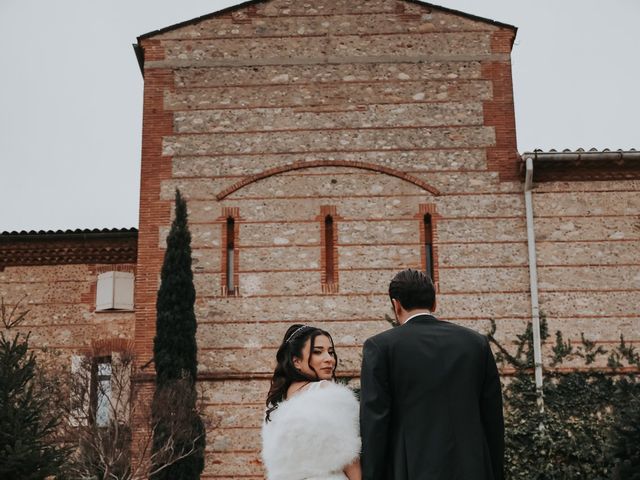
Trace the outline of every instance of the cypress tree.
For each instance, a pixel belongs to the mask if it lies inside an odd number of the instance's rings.
[[[163,465],[168,465],[153,476],[153,480],[186,480],[199,479],[204,466],[204,426],[196,408],[197,397],[195,387],[197,371],[196,317],[194,312],[195,292],[193,281],[191,250],[191,236],[188,228],[187,203],[176,189],[175,204],[175,217],[168,237],[157,300],[156,335],[154,339],[154,360],[156,372],[156,386],[152,406],[154,466],[156,470]],[[175,460],[195,447],[195,450],[184,458]],[[173,448],[167,449],[169,442]]]
[[[34,354],[28,350],[28,336],[15,335],[14,339],[6,338],[4,332],[0,334],[0,479],[42,480],[49,476],[57,475],[66,461],[68,449],[59,445],[53,437],[60,422],[60,416],[53,413],[52,406],[56,405],[55,393],[44,388],[37,382],[37,366]]]

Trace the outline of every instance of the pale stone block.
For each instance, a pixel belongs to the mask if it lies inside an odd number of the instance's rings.
[[[316,245],[311,246],[295,246],[264,248],[255,249],[253,248],[247,248],[239,252],[241,265],[242,270],[255,271],[266,270],[277,271],[278,269],[297,270],[316,269],[320,269],[320,259],[321,255],[320,248]]]
[[[180,90],[165,93],[164,106],[165,110],[204,110],[236,108],[308,107],[333,106],[343,109],[358,105],[411,103],[437,101],[479,102],[492,99],[491,82],[484,80],[451,81],[450,82],[430,81],[404,81],[396,83],[346,83],[334,84],[329,87],[322,84],[244,86],[209,89]],[[231,153],[243,152],[238,150]]]
[[[198,298],[213,296],[219,296],[221,291],[221,281],[222,273],[204,273],[196,272],[194,275],[194,284]]]
[[[258,4],[256,14],[263,16],[268,16],[285,17],[289,16],[296,17],[302,15],[319,15],[342,14],[356,13],[360,14],[371,13],[391,13],[396,12],[395,3],[388,0],[373,0],[363,3],[348,2],[344,0],[337,0],[333,1],[323,0],[319,0],[311,4],[307,3],[303,4],[294,0],[277,0],[263,4]]]
[[[528,267],[510,268],[483,268],[475,269],[471,268],[455,269],[448,269],[440,270],[439,277],[440,293],[444,294],[458,292],[492,292],[519,291],[528,290],[530,286]]]
[[[489,191],[496,189],[500,185],[499,174],[496,172],[488,172],[484,173],[476,172],[445,173],[441,172],[434,172],[432,173],[415,173],[414,176],[423,180],[433,187],[434,187],[444,194],[469,193],[479,193]]]
[[[404,244],[408,243],[413,244],[419,243],[420,239],[420,234],[421,222],[417,220],[407,221],[403,220],[397,221],[340,221],[336,224],[338,232],[338,245],[371,244]]]
[[[221,244],[221,224],[191,224],[189,227],[191,234],[191,245],[193,249],[204,248],[220,248]],[[166,249],[166,239],[170,230],[170,226],[164,226],[159,228],[159,248]]]
[[[637,307],[640,303],[640,291],[631,291],[629,292],[561,292],[557,293],[545,292],[540,292],[540,308],[547,314],[548,318],[558,317],[587,316],[595,316],[638,315]]]
[[[291,246],[316,245],[320,244],[320,222],[298,223],[266,223],[244,224],[240,225],[240,232],[238,236],[238,242],[240,247],[258,246],[272,246],[276,247]]]
[[[379,246],[373,245],[359,246],[343,245],[339,247],[339,256],[338,258],[343,287],[346,279],[343,275],[350,269],[367,268],[375,268],[383,270],[399,271],[405,268],[413,267],[414,268],[421,267],[421,246],[418,244],[414,245],[397,245]]]
[[[248,426],[260,425],[264,419],[265,411],[265,407],[261,406],[235,405],[226,404],[226,405],[209,404],[204,406],[205,415],[214,429],[221,428],[241,428]]]
[[[174,73],[175,83],[178,88],[191,88],[240,85],[273,84],[290,84],[294,85],[314,83],[411,81],[477,79],[481,77],[481,63],[477,61],[459,61],[451,62],[426,61],[418,63],[395,63],[288,65],[260,65],[249,67],[240,66],[229,67],[176,69]]]
[[[236,322],[240,321],[273,322],[310,322],[326,320],[358,320],[379,318],[390,311],[388,295],[359,295],[356,300],[348,295],[308,295],[296,297],[254,297],[199,299],[196,304],[196,314],[200,320],[210,322]],[[529,291],[510,294],[479,293],[475,294],[442,294],[438,296],[437,314],[452,320],[460,318],[479,318],[516,317],[530,314]]]
[[[213,350],[200,347],[198,358],[199,362],[198,369],[203,372],[212,371],[232,374],[245,373],[251,373],[272,374],[276,364],[276,348],[258,348],[236,349]],[[361,359],[361,347],[356,347],[340,347],[338,370],[342,372],[354,372],[359,371]],[[265,392],[265,396],[259,399],[262,400],[267,397]]]
[[[495,242],[526,241],[526,223],[524,218],[515,218],[513,219],[444,219],[438,222],[438,231],[439,241],[446,243],[469,242]]]
[[[388,13],[364,13],[357,16],[337,14],[330,17],[314,15],[299,17],[276,16],[268,18],[252,18],[251,23],[238,23],[233,21],[233,17],[224,16],[212,18],[155,36],[158,40],[168,40],[233,37],[304,36],[332,35],[403,33],[464,30],[469,29],[478,30],[482,28],[490,30],[496,27],[442,12],[432,11],[428,14],[420,15],[410,22],[402,19],[396,14]]]
[[[222,250],[219,246],[218,248],[192,248],[192,265],[195,273],[204,272],[221,272],[221,260]],[[211,229],[219,228],[219,225],[212,225]]]
[[[277,0],[275,1],[257,5],[257,14],[265,16],[271,16],[284,17],[291,16],[296,17],[300,15],[316,15],[345,14],[386,13],[393,13],[397,12],[397,3],[389,0],[367,0],[367,2],[350,2],[346,0],[319,0],[313,3],[301,3],[294,0]]]
[[[211,453],[214,457],[217,452],[253,452],[260,451],[262,445],[260,424],[257,425],[245,426],[241,429],[215,429],[207,433],[207,442],[206,451]]]
[[[527,267],[528,263],[526,238],[523,235],[522,243],[486,244],[479,243],[473,244],[438,244],[438,259],[440,267],[446,266],[459,267],[490,266],[522,266]],[[460,238],[461,242],[466,239]],[[442,241],[442,234],[440,238]]]
[[[295,272],[249,272],[240,274],[239,278],[240,286],[240,291],[243,296],[268,295],[291,295],[318,294],[322,293],[321,284],[321,276],[320,271],[310,272]],[[281,268],[286,268],[286,263],[275,266]]]
[[[324,59],[328,56],[349,58],[367,56],[376,56],[413,57],[418,52],[422,55],[446,55],[466,57],[477,57],[479,61],[483,56],[491,53],[491,32],[422,32],[415,35],[397,34],[361,36],[357,35],[349,35],[321,37],[255,38],[213,38],[205,40],[190,39],[176,40],[166,40],[162,42],[167,60],[191,60],[195,66],[200,61],[223,59],[280,59],[285,58]]]
[[[388,296],[363,296],[357,300],[355,309],[353,297],[334,295],[307,295],[299,297],[251,297],[204,299],[196,301],[196,310],[198,318],[204,321],[221,322],[247,321],[310,322],[326,320],[368,319],[377,318],[388,311]]]
[[[411,267],[421,269],[420,264],[408,265],[401,263],[392,269],[382,270],[362,270],[356,271],[340,270],[339,274],[340,294],[347,294],[354,293],[363,294],[376,294],[383,295],[387,293],[389,283],[393,277],[398,271]]]
[[[535,216],[578,216],[583,215],[587,216],[610,215],[640,215],[640,192],[609,192],[568,192],[563,194],[555,193],[535,193],[533,197]]]
[[[258,157],[237,155],[209,157],[174,157],[173,162],[173,177],[212,177],[223,176],[228,177],[235,176],[242,177],[260,173],[269,168],[277,168],[301,161],[331,161],[340,160],[369,163],[392,168],[401,172],[412,173],[423,171],[452,170],[482,170],[487,168],[484,149],[466,150],[462,149],[453,151],[412,151],[390,152],[380,151],[368,152],[310,153],[262,155]]]
[[[380,150],[403,149],[485,147],[495,144],[494,128],[490,127],[451,127],[449,128],[412,128],[377,130],[284,132],[264,133],[249,133],[188,135],[164,137],[163,144],[163,155],[170,156],[225,154],[289,153],[299,151],[326,151],[364,149]]]
[[[177,133],[189,133],[248,132],[308,129],[343,129],[393,127],[423,127],[468,125],[483,125],[482,103],[437,103],[435,104],[371,105],[351,111],[299,111],[289,108],[254,109],[202,110],[191,112],[174,113],[174,128]]]
[[[525,216],[524,198],[522,194],[515,193],[511,195],[485,195],[443,196],[438,198],[438,214],[445,217],[463,216],[468,217],[503,216]],[[475,174],[468,174],[467,177],[471,177]]]
[[[494,197],[487,195],[442,196],[426,198],[422,195],[394,197],[377,196],[343,197],[337,206],[337,214],[343,219],[360,219],[419,218],[420,204],[426,203],[434,204],[439,217],[473,217],[524,216],[523,206],[519,196],[515,194]],[[190,220],[191,224],[204,223],[211,223],[222,215],[222,205],[238,207],[242,221],[254,222],[277,221],[308,221],[316,219],[320,212],[321,206],[327,204],[327,199],[310,197],[302,202],[299,198],[291,199],[278,198],[272,199],[255,199],[250,198],[235,198],[221,202],[214,200],[190,200]],[[358,183],[365,188],[377,190],[382,187],[386,191],[395,188],[400,188],[401,183],[394,187],[393,182],[404,182],[391,176],[382,184],[378,183],[378,178],[382,181],[386,175],[382,174],[368,174],[361,170],[353,170],[358,176],[355,182],[350,182],[343,188],[347,191],[353,183]],[[287,175],[281,181],[296,189],[298,184],[303,184],[305,180],[316,181],[308,176],[297,178],[293,175]],[[331,180],[335,178],[336,184],[331,184],[334,189],[339,177],[349,181],[349,176],[339,173],[326,176]],[[195,193],[205,184],[198,181],[187,188]],[[456,188],[465,189],[464,179],[471,179],[472,174],[460,178]],[[254,189],[261,186],[261,182],[256,182],[255,187],[244,187]],[[488,176],[484,179],[489,183],[493,181],[493,177]],[[439,182],[440,178],[429,177]],[[338,169],[338,173],[349,169]]]
[[[214,200],[219,192],[228,187],[237,181],[237,179],[188,179],[180,178],[178,179],[165,180],[161,182],[160,199],[165,200],[175,197],[175,189],[178,188],[183,196],[188,202],[192,200]],[[167,243],[162,237],[166,237],[166,235],[161,235],[160,246],[164,247]]]
[[[634,318],[587,318],[565,319],[556,319],[550,316],[548,318],[548,325],[550,336],[547,340],[547,344],[555,344],[555,331],[562,331],[564,341],[571,340],[574,346],[578,346],[581,341],[581,333],[584,333],[586,339],[594,341],[603,341],[614,342],[614,346],[618,344],[621,333],[627,341],[638,341],[640,338],[640,315]]]
[[[499,317],[516,317],[524,315],[530,315],[531,311],[529,291],[520,293],[491,293],[465,294],[440,294],[437,298],[437,306],[436,315],[446,319],[455,320],[460,317],[469,318],[483,317],[488,319]]]
[[[567,243],[549,242],[538,243],[536,246],[538,265],[609,265],[639,263],[640,241],[619,242],[603,241],[601,242],[590,242],[586,243],[574,242]]]
[[[286,331],[294,322],[222,323],[204,323],[200,322],[198,328],[199,345],[211,348],[225,349],[234,348],[257,349],[266,348],[277,349],[283,341]],[[385,321],[382,312],[377,318],[366,321],[335,321],[331,322],[315,321],[308,324],[325,330],[332,336],[338,356],[342,356],[340,350],[345,346],[360,346],[368,338],[389,328],[389,323]]]
[[[614,240],[640,240],[640,222],[637,217],[628,217],[592,218],[540,218],[535,220],[536,241],[551,241]]]
[[[234,405],[239,406],[244,404],[248,405],[257,406],[263,405],[269,390],[270,380],[223,380],[225,381],[207,382],[199,382],[199,386],[202,390],[203,400],[206,404],[211,404]]]
[[[630,266],[613,265],[609,266],[557,267],[538,267],[539,289],[544,290],[591,290],[628,289],[640,289],[640,265]]]

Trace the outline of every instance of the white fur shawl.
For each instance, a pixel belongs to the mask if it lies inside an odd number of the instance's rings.
[[[263,425],[262,434],[263,447],[262,456],[268,480],[300,480],[305,479],[324,480],[346,478],[340,472],[360,454],[359,422],[358,417],[359,406],[352,391],[347,387],[327,382],[321,382],[324,384],[298,394],[290,399],[279,404],[278,408],[270,415],[271,421]]]

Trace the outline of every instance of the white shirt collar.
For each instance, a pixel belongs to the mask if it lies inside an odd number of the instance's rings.
[[[407,318],[403,324],[405,324],[409,322],[412,319],[419,316],[430,315],[430,313],[421,312],[413,315]]]

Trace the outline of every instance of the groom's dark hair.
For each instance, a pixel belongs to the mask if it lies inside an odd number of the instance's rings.
[[[426,309],[433,310],[435,303],[435,287],[430,277],[426,273],[412,269],[406,269],[396,274],[390,283],[389,288],[389,298],[398,300],[403,308],[408,311],[416,309]]]

